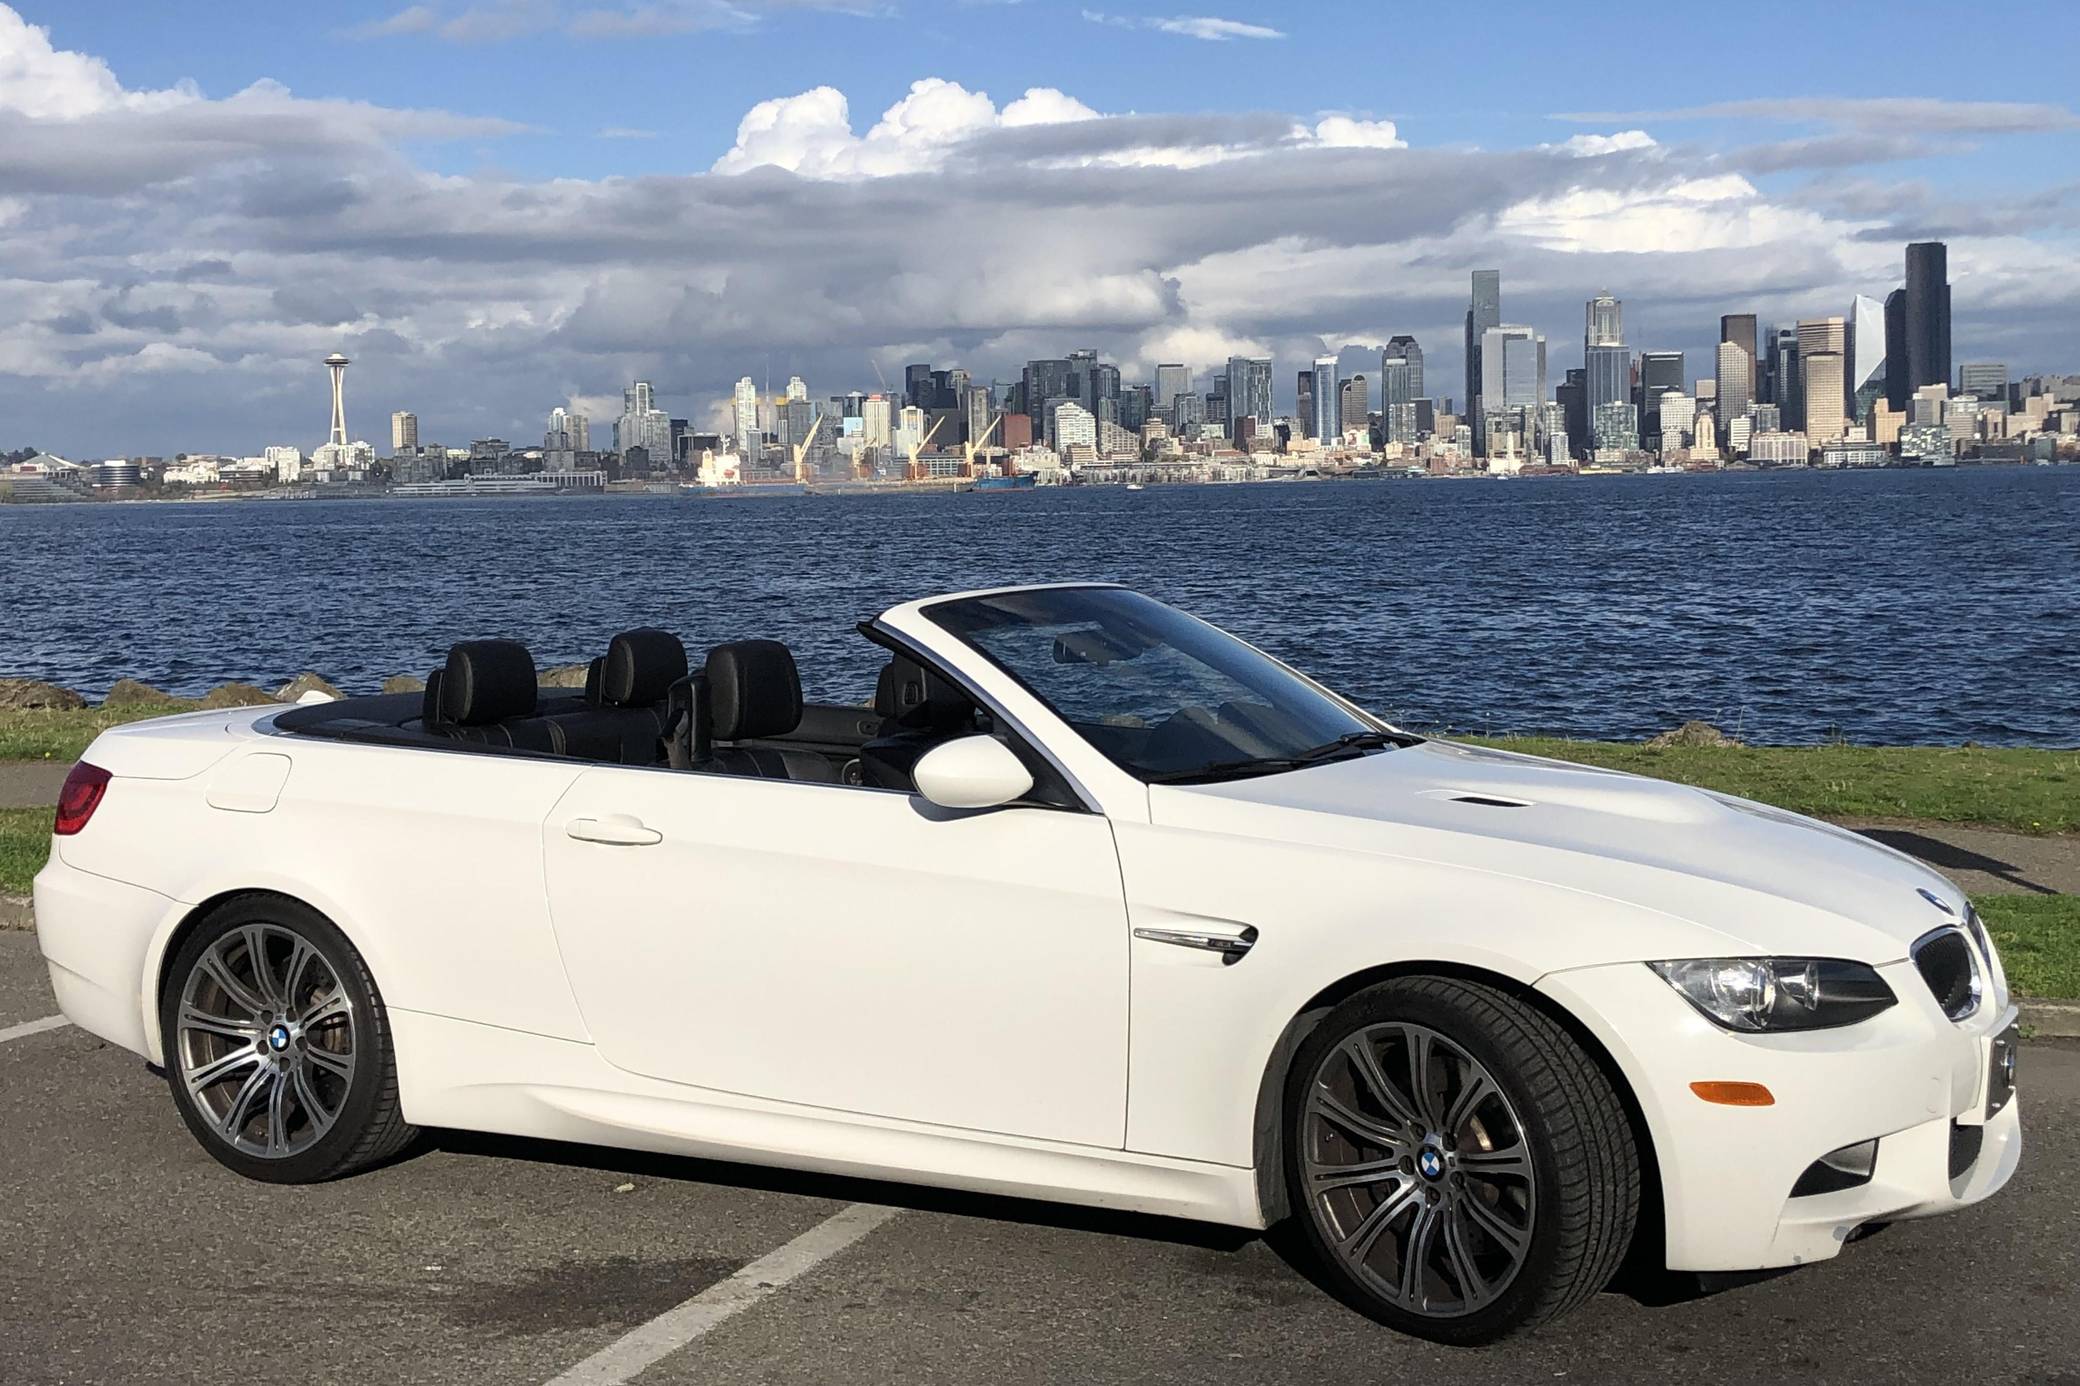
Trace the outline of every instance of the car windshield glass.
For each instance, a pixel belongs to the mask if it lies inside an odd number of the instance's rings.
[[[1142,779],[1159,782],[1200,782],[1281,771],[1397,744],[1401,741],[1238,639],[1144,595],[1118,588],[1051,588],[958,599],[929,606],[925,614],[1020,682],[1115,763]]]

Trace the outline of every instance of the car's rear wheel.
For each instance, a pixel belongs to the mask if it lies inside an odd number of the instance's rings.
[[[1616,1271],[1631,1239],[1639,1203],[1638,1157],[1624,1107],[1603,1071],[1564,1028],[1534,1006],[1495,988],[1448,978],[1407,976],[1369,988],[1336,1005],[1300,1046],[1288,1079],[1285,1108],[1288,1192],[1304,1242],[1330,1286],[1361,1311],[1399,1330],[1449,1344],[1487,1343],[1562,1314],[1600,1290]]]
[[[256,894],[234,899],[215,909],[186,936],[166,970],[161,1002],[161,1030],[166,1070],[176,1105],[197,1141],[225,1166],[257,1180],[297,1184],[334,1178],[393,1155],[416,1134],[401,1113],[387,1019],[373,979],[357,951],[330,921],[298,901]]]

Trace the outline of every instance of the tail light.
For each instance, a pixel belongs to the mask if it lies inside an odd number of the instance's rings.
[[[102,800],[111,778],[109,771],[83,761],[74,765],[61,788],[57,804],[53,831],[56,836],[76,835],[84,828]]]

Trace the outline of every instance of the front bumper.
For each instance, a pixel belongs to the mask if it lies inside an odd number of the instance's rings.
[[[1880,967],[1900,1003],[1864,1023],[1835,1030],[1763,1036],[1734,1034],[1713,1025],[1642,964],[1622,964],[1552,973],[1537,986],[1590,1026],[1626,1074],[1651,1133],[1664,1202],[1667,1266],[1684,1271],[1739,1271],[1791,1266],[1832,1257],[1858,1228],[1870,1223],[1937,1215],[1985,1199],[2005,1184],[2021,1158],[2020,1094],[1987,1115],[1990,1045],[2016,1016],[2004,997],[1961,1024],[1947,1020],[1910,963]],[[1800,1177],[1825,1154],[1875,1138],[1879,1144],[1869,1180],[1854,1187],[1793,1198]],[[1761,1082],[1776,1098],[1767,1108],[1708,1104],[1690,1090],[1691,1082]]]

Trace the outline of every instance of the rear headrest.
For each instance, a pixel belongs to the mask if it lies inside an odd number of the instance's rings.
[[[674,634],[654,628],[639,628],[613,636],[601,675],[600,696],[607,704],[625,706],[646,706],[664,701],[671,686],[688,675],[689,667],[684,645]]]
[[[710,725],[714,738],[727,741],[784,735],[799,726],[802,713],[801,687],[795,661],[785,645],[769,640],[745,640],[715,647],[707,653],[705,668]]]
[[[429,672],[422,697],[421,720],[423,726],[430,727],[441,723],[444,719],[441,698],[441,691],[444,680],[444,668],[437,668]]]
[[[481,725],[534,714],[537,692],[536,668],[530,652],[517,642],[501,640],[460,641],[450,648],[439,695],[444,721],[466,726]]]
[[[970,713],[971,701],[955,686],[908,658],[899,655],[891,658],[878,677],[874,705],[876,713],[909,728],[944,730],[957,726]]]

